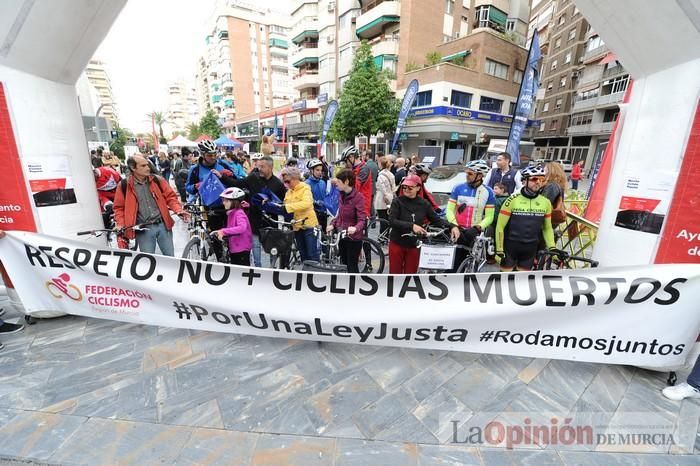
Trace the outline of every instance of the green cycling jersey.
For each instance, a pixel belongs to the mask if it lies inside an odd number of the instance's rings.
[[[542,195],[530,198],[521,193],[511,195],[504,203],[499,214],[495,232],[496,238],[496,251],[500,253],[504,251],[504,240],[512,241],[537,246],[542,233],[547,248],[553,248],[555,244],[553,229],[551,224],[552,206],[550,201]]]

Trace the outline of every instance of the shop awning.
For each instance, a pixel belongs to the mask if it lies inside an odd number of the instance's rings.
[[[600,64],[607,64],[617,60],[617,56],[613,53],[609,53],[601,60]]]
[[[458,52],[441,58],[441,61],[445,62],[453,60],[453,59],[465,57],[471,53],[471,50],[463,50],[465,51]]]

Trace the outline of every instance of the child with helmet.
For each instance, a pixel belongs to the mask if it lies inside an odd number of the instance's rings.
[[[227,226],[214,232],[221,241],[226,236],[228,237],[229,259],[229,263],[236,265],[250,266],[250,256],[253,240],[251,227],[248,218],[243,209],[244,205],[245,192],[241,189],[236,187],[229,187],[222,192],[220,196],[227,212]]]

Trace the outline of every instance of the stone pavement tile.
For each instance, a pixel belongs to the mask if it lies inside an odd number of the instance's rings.
[[[189,339],[181,339],[148,348],[143,352],[143,372],[151,372],[158,368],[171,364],[182,359],[191,357],[193,355],[191,347],[189,343]]]
[[[391,350],[384,348],[389,351],[383,351],[374,359],[368,362],[364,366],[364,370],[385,390],[390,392],[407,380],[416,375],[418,371],[405,356],[403,352],[397,349]]]
[[[515,378],[524,369],[532,362],[532,358],[506,356],[491,354],[484,354],[479,359],[479,363],[484,367],[492,371],[502,379],[506,381],[510,381]]]
[[[650,466],[697,466],[699,457],[691,455],[670,455],[648,454],[595,453],[560,451],[559,455],[562,459],[564,464],[572,466],[615,466],[619,465]]]
[[[352,415],[377,400],[384,395],[384,391],[365,372],[359,372],[310,397],[305,404],[308,415],[318,434],[325,435],[330,435],[331,427],[350,424]]]
[[[195,429],[189,440],[182,449],[175,463],[176,466],[197,465],[248,466],[259,435],[255,434],[211,429]]]
[[[316,437],[302,437],[285,435],[263,434],[258,437],[250,462],[250,466],[270,466],[285,465],[294,466],[333,465],[334,452],[336,447],[336,440]]]
[[[53,370],[54,369],[46,369],[22,375],[18,374],[10,374],[6,375],[4,371],[4,366],[0,365],[3,369],[3,373],[0,377],[0,399],[6,395],[44,384],[49,378]]]
[[[372,441],[347,439],[339,439],[336,441],[335,458],[335,466],[374,466],[378,465],[405,466],[417,466],[419,457],[418,446],[413,443],[396,443]]]
[[[400,389],[395,392],[387,394],[375,402],[363,408],[353,415],[352,419],[355,424],[362,433],[364,438],[371,439],[375,438],[376,434],[386,429],[402,416],[411,411],[417,406],[418,402],[409,394],[402,389]]]
[[[191,330],[191,335],[189,338],[190,345],[194,353],[198,353],[203,352],[207,353],[212,350],[224,348],[230,345],[234,345],[239,343],[239,339],[236,334],[232,334],[213,332]]]
[[[418,464],[421,466],[481,466],[481,460],[477,448],[429,445],[418,445]]]
[[[463,366],[452,359],[448,358],[441,358],[432,365],[426,368],[414,377],[401,385],[420,402],[426,398],[457,374],[463,370]]]
[[[564,463],[556,451],[535,450],[513,450],[480,448],[479,451],[484,464],[488,466],[492,465],[505,466],[525,466],[529,465],[538,466],[555,466],[564,465]]]
[[[439,442],[426,426],[417,419],[411,412],[401,417],[387,429],[377,434],[375,438],[379,440],[402,442],[408,442],[424,444],[438,444]]]
[[[633,371],[625,366],[603,365],[601,369],[581,396],[581,399],[590,405],[597,406],[599,410],[614,412],[617,408],[625,393],[632,376]]]
[[[693,453],[700,421],[700,404],[689,399],[682,401],[679,415],[677,419],[676,427],[673,434],[676,445],[672,446],[670,452],[672,454],[691,454]]]
[[[449,353],[446,351],[423,349],[415,349],[401,348],[400,350],[414,367],[420,372],[430,366]]]
[[[569,425],[577,430],[576,441],[568,445],[551,444],[546,446],[547,449],[572,451],[595,451],[597,444],[597,434],[603,434],[606,432],[614,414],[614,411],[602,410],[599,405],[590,404],[581,397],[566,415],[566,419],[570,419]]]
[[[451,351],[446,356],[454,360],[462,365],[466,367],[471,364],[479,360],[483,353],[469,353],[465,352]]]
[[[534,378],[538,376],[551,361],[552,360],[546,359],[535,359],[517,375],[518,379],[527,384],[529,384]]]
[[[453,435],[453,426],[452,421],[466,421],[472,414],[466,406],[453,396],[444,387],[439,389],[421,402],[412,413],[418,420],[422,422],[441,443],[445,443],[451,439]]]
[[[205,427],[223,429],[224,427],[222,416],[218,404],[216,400],[211,400],[181,413],[172,421],[173,424],[197,427]]]
[[[83,424],[49,459],[54,462],[92,465],[101,464],[140,465],[155,464],[172,464],[192,434],[192,428],[173,426],[168,426],[146,423],[92,418]]]
[[[598,364],[556,360],[552,360],[533,381],[528,384],[529,388],[543,398],[560,407],[559,411],[565,412],[572,408],[575,403],[603,366]]]
[[[36,325],[29,326],[25,326],[25,332],[29,335],[34,335],[31,349],[38,352],[42,347],[59,345],[57,347],[74,345],[77,342],[83,342],[84,334],[88,318],[69,316],[65,316],[57,318],[40,320]]]
[[[496,373],[476,362],[466,365],[465,369],[446,382],[444,386],[451,394],[472,410],[476,411],[485,403],[493,398],[493,395],[503,389],[506,385],[506,381],[498,376]]]
[[[35,412],[21,411],[0,426],[0,456],[48,460],[65,441],[73,436],[88,419],[84,417],[59,415]]]

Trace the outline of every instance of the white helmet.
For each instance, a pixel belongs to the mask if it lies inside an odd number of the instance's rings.
[[[532,176],[545,176],[544,166],[540,165],[536,165],[532,166],[529,166],[521,170],[521,176],[524,180]]]
[[[255,153],[251,155],[251,160],[255,161],[256,160],[260,160],[264,155],[261,153]]]
[[[485,160],[480,159],[474,160],[468,162],[465,166],[466,169],[471,170],[482,175],[482,176],[486,176],[489,172],[490,168]]]
[[[221,198],[233,200],[241,200],[245,198],[245,193],[242,189],[235,187],[229,187],[223,191],[220,195]]]
[[[205,139],[198,143],[198,147],[200,151],[204,154],[209,153],[216,153],[217,149],[216,145],[213,141]]]
[[[307,162],[307,167],[309,170],[313,170],[315,167],[323,165],[323,163],[321,160],[317,159],[312,159]]]
[[[348,157],[352,156],[356,157],[359,156],[359,150],[353,145],[351,145],[344,149],[341,155],[339,160],[342,162],[346,161]]]

